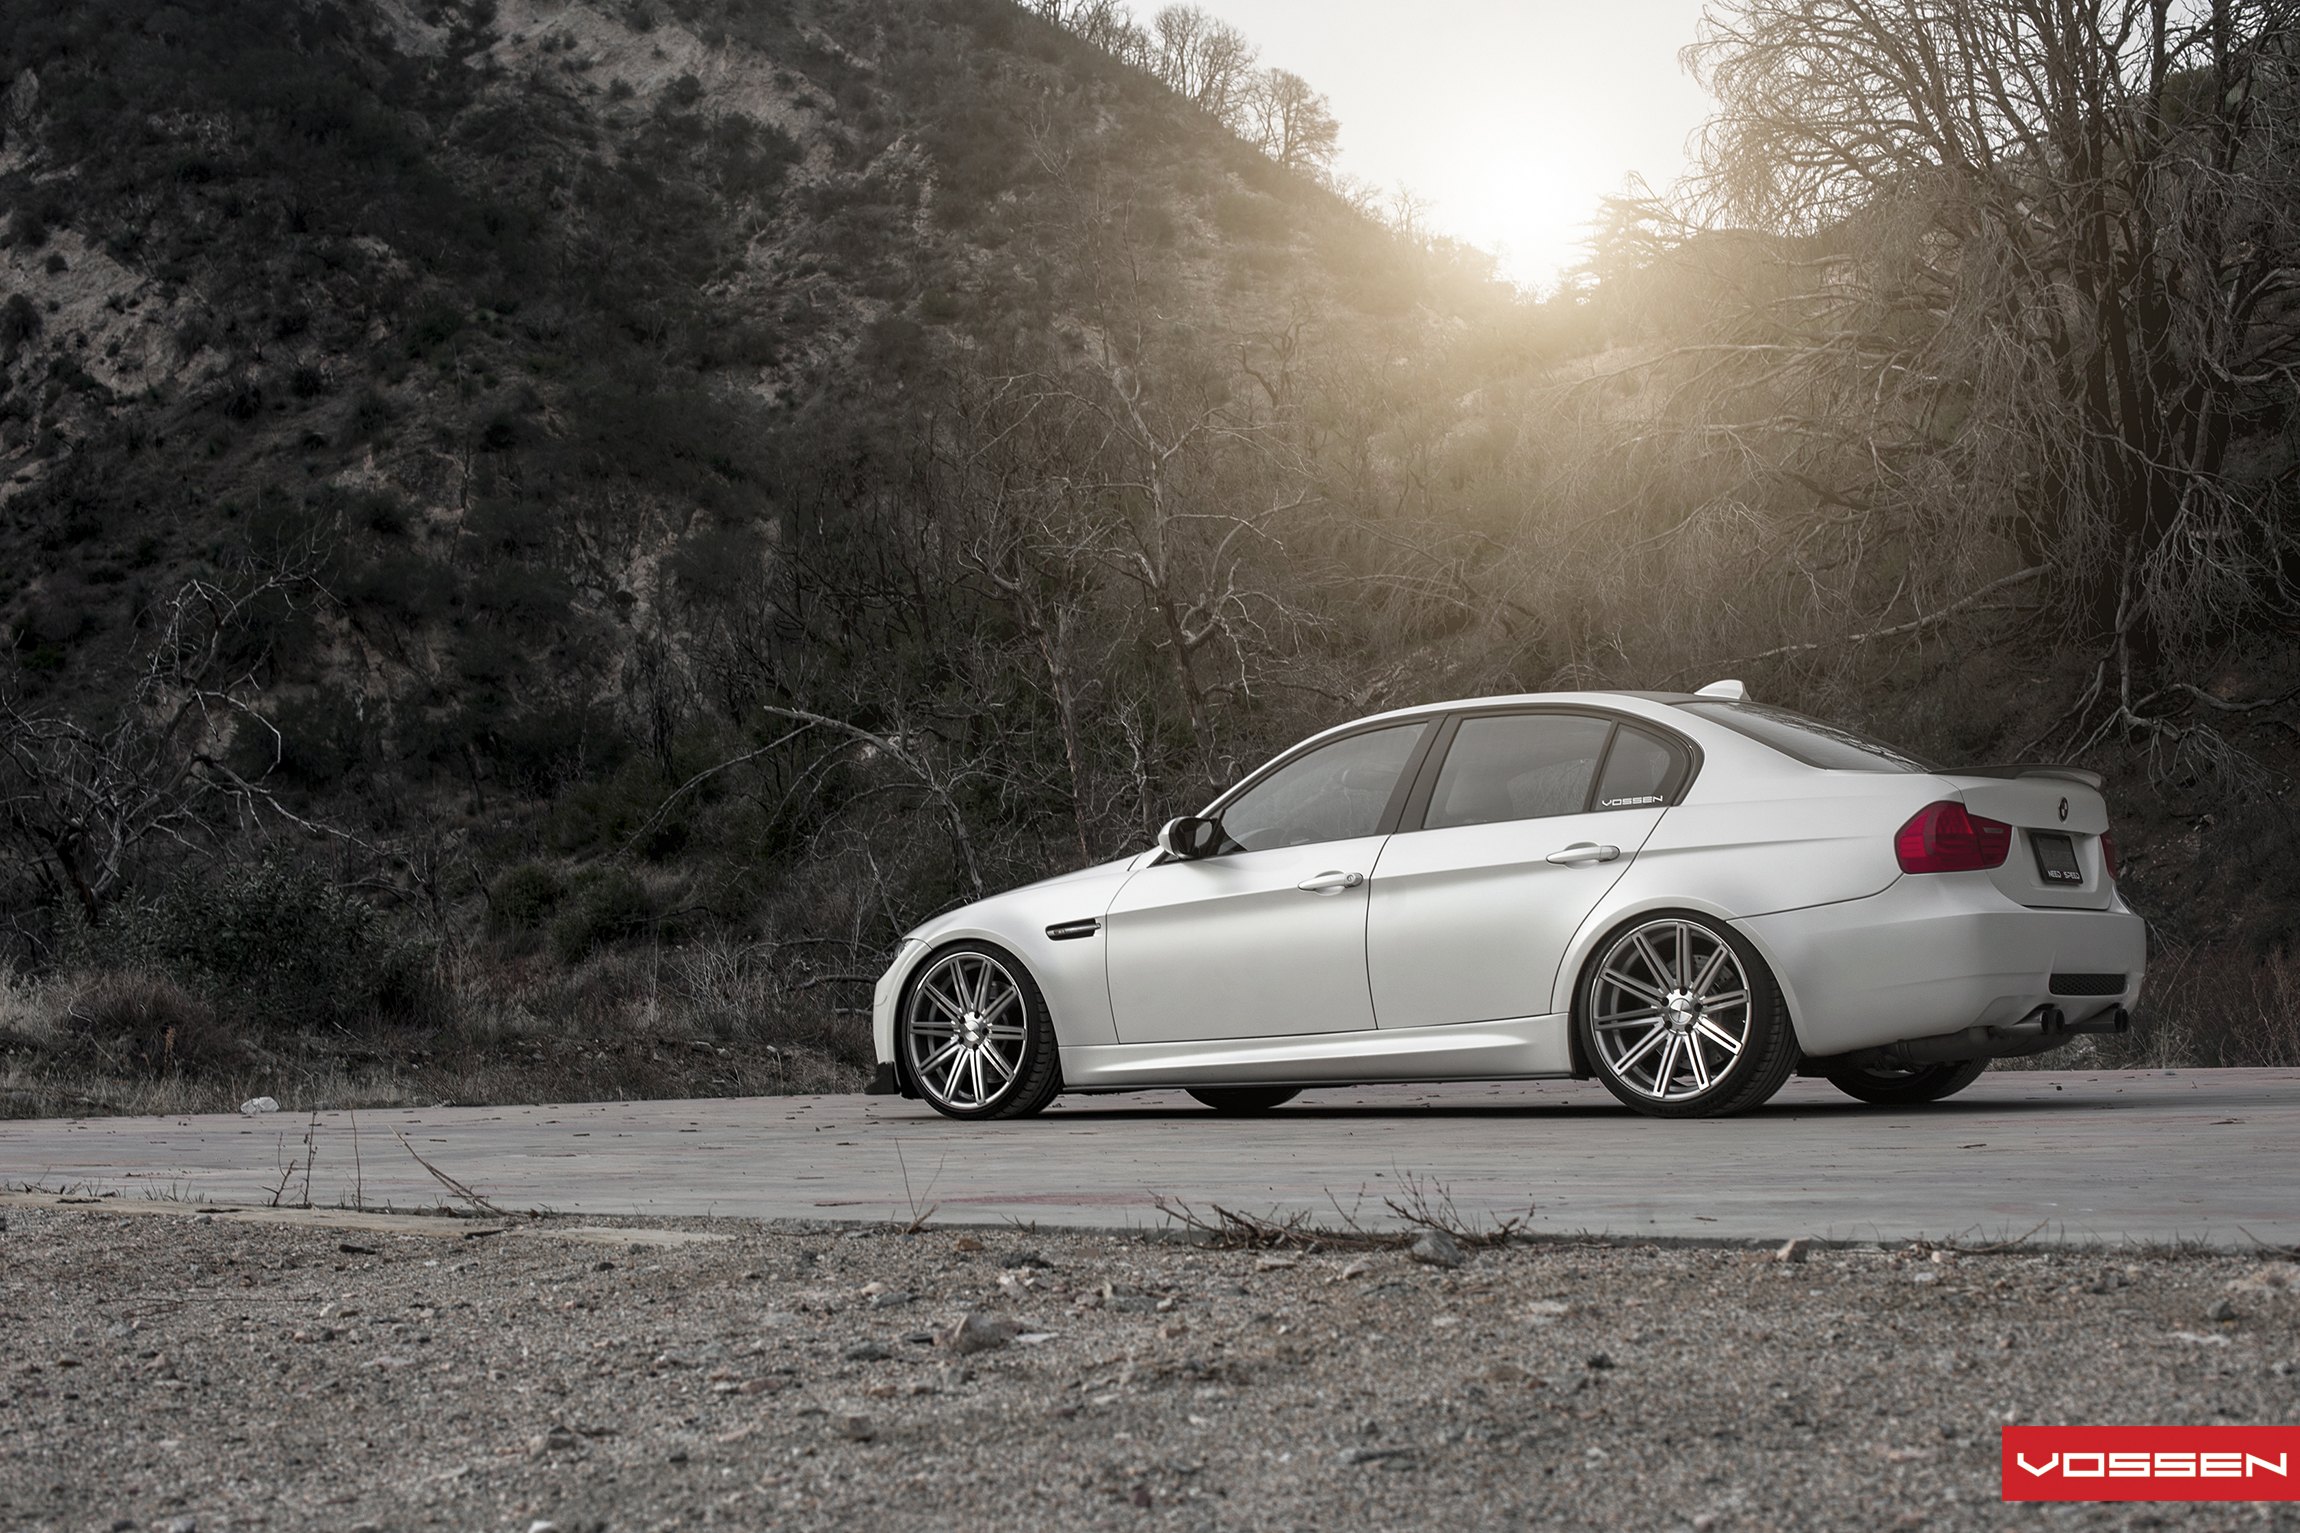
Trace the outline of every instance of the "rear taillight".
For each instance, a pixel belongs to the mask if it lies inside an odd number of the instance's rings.
[[[2113,832],[2104,831],[2099,838],[2100,848],[2107,877],[2113,881],[2119,877],[2119,866],[2118,851]]]
[[[1907,873],[1933,873],[1983,870],[2001,866],[2008,856],[2013,828],[2009,824],[1970,814],[1960,802],[1940,800],[1921,809],[1901,827],[1894,840],[1900,868]]]

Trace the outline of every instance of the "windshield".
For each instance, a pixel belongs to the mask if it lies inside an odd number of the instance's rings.
[[[1786,710],[1752,703],[1699,698],[1676,705],[1767,745],[1805,764],[1823,769],[1897,773],[1931,772],[1938,769],[1919,758],[1862,735]]]

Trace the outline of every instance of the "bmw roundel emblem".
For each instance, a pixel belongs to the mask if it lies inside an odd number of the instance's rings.
[[[2059,800],[2058,809],[2058,819],[2064,822],[2069,818],[2069,805],[2068,798],[2064,797]]]

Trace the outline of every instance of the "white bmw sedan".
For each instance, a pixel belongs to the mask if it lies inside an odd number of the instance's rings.
[[[1993,1058],[2046,1051],[2087,1032],[2124,1032],[2143,977],[2145,926],[2120,899],[2101,779],[2083,770],[2029,765],[1946,770],[1849,731],[1748,700],[1738,682],[1690,693],[1544,693],[1410,708],[1328,730],[1284,753],[1132,857],[1037,883],[949,912],[909,934],[875,992],[876,1092],[910,1095],[955,1118],[998,1119],[1037,1113],[1059,1093],[1182,1088],[1217,1111],[1264,1111],[1310,1086],[1594,1076],[1627,1106],[1658,1117],[1733,1114],[1766,1102],[1794,1072],[1824,1076],[1861,1101],[1900,1106],[1936,1101],[1969,1085]]]

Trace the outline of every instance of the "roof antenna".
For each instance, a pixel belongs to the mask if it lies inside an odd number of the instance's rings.
[[[1700,688],[1694,695],[1698,697],[1734,701],[1744,701],[1747,697],[1747,688],[1742,681],[1735,679],[1726,679],[1713,682]]]

